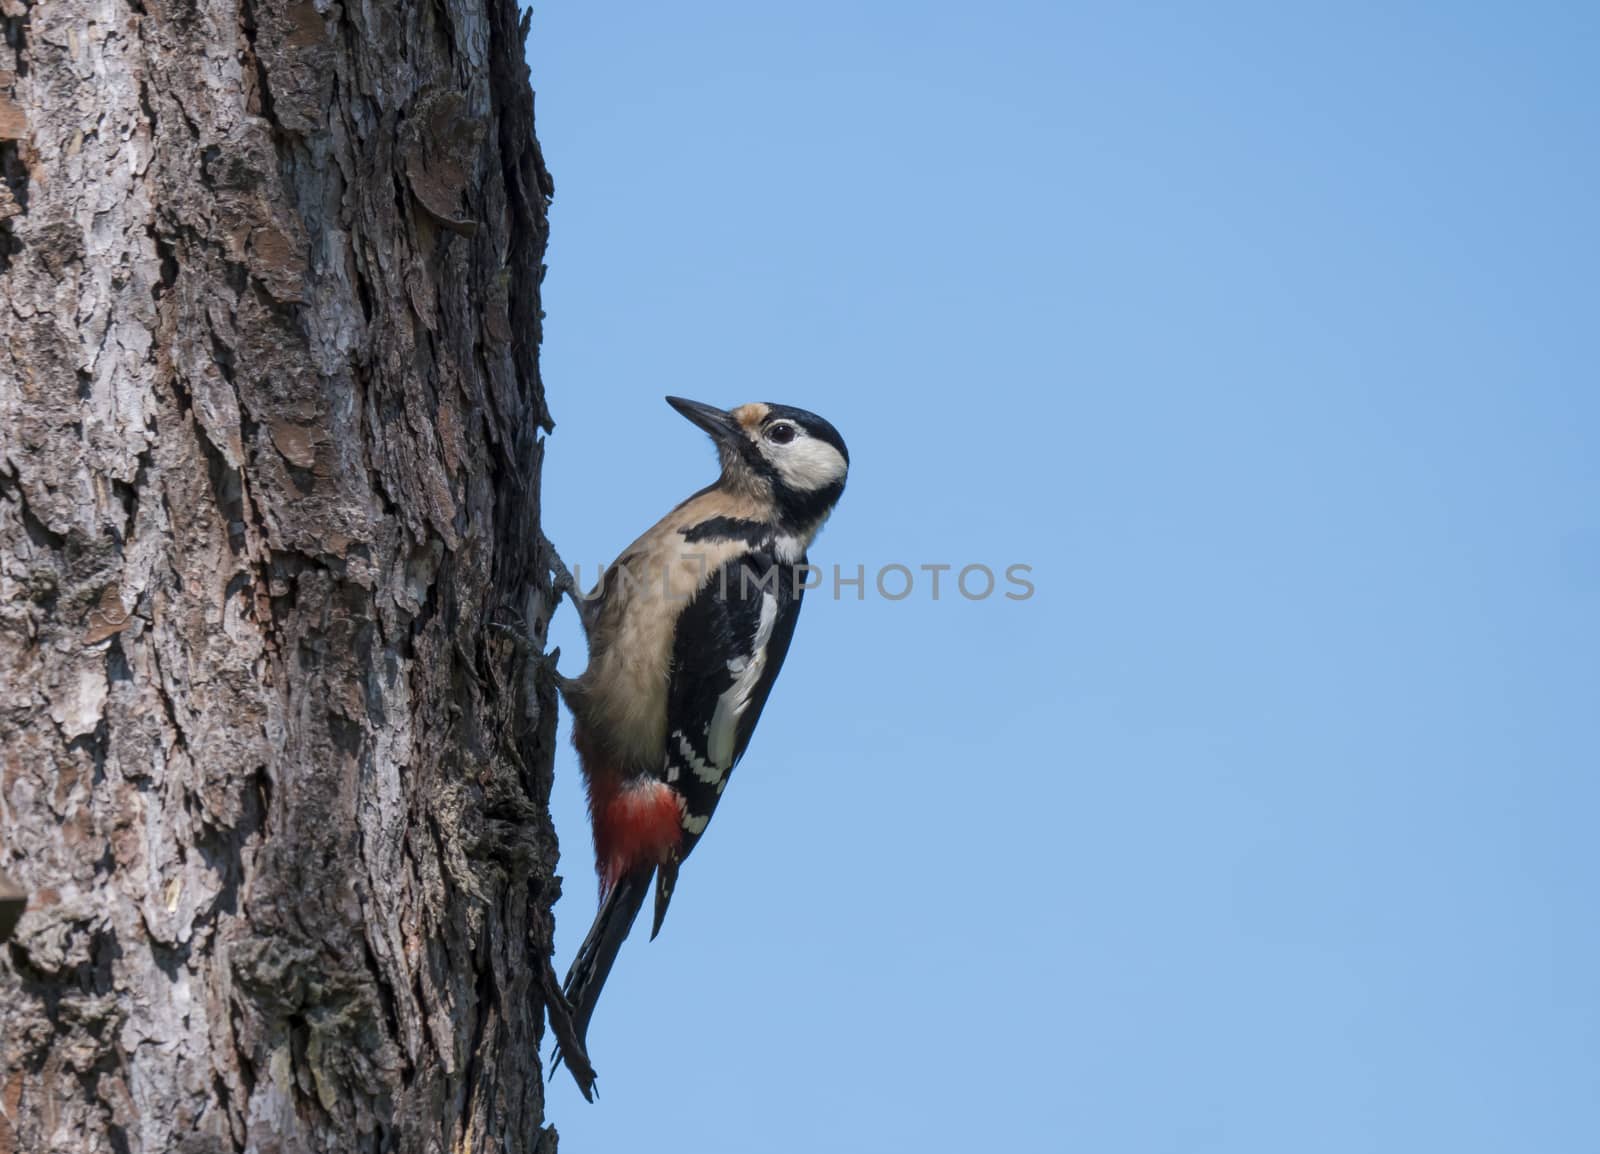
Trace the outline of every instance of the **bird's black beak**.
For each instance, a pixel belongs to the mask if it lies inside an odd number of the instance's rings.
[[[736,420],[727,412],[712,406],[678,397],[668,396],[665,400],[678,412],[706,432],[720,445],[737,446],[744,437],[744,432]]]

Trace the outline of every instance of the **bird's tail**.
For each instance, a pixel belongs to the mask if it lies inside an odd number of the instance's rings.
[[[648,893],[655,868],[652,864],[635,868],[621,877],[607,892],[589,932],[578,952],[564,983],[563,992],[571,1010],[571,1020],[579,1041],[586,1046],[587,1028],[600,994],[622,943],[626,939]]]

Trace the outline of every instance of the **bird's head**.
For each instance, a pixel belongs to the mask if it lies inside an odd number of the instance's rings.
[[[801,408],[757,402],[726,410],[676,397],[667,397],[668,404],[711,436],[718,448],[722,466],[721,485],[772,502],[779,519],[794,525],[808,525],[826,516],[843,492],[849,465],[848,451],[838,431],[825,419]]]

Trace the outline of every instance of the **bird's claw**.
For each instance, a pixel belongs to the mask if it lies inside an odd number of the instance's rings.
[[[560,689],[564,689],[568,680],[559,673],[558,664],[561,653],[560,647],[556,646],[539,655],[536,660],[539,675],[548,678]]]
[[[584,597],[572,573],[551,541],[541,531],[540,544],[548,571],[552,579],[552,590],[558,597],[565,596],[571,601],[578,614],[586,634],[589,630],[592,612],[589,603]]]

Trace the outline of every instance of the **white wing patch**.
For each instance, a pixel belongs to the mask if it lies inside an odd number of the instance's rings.
[[[732,766],[739,722],[763,673],[767,660],[767,650],[776,622],[778,606],[776,597],[772,593],[763,591],[757,629],[748,663],[739,671],[732,685],[719,696],[707,733],[706,748],[712,765],[719,769],[718,778],[702,778],[707,781],[720,780]]]

